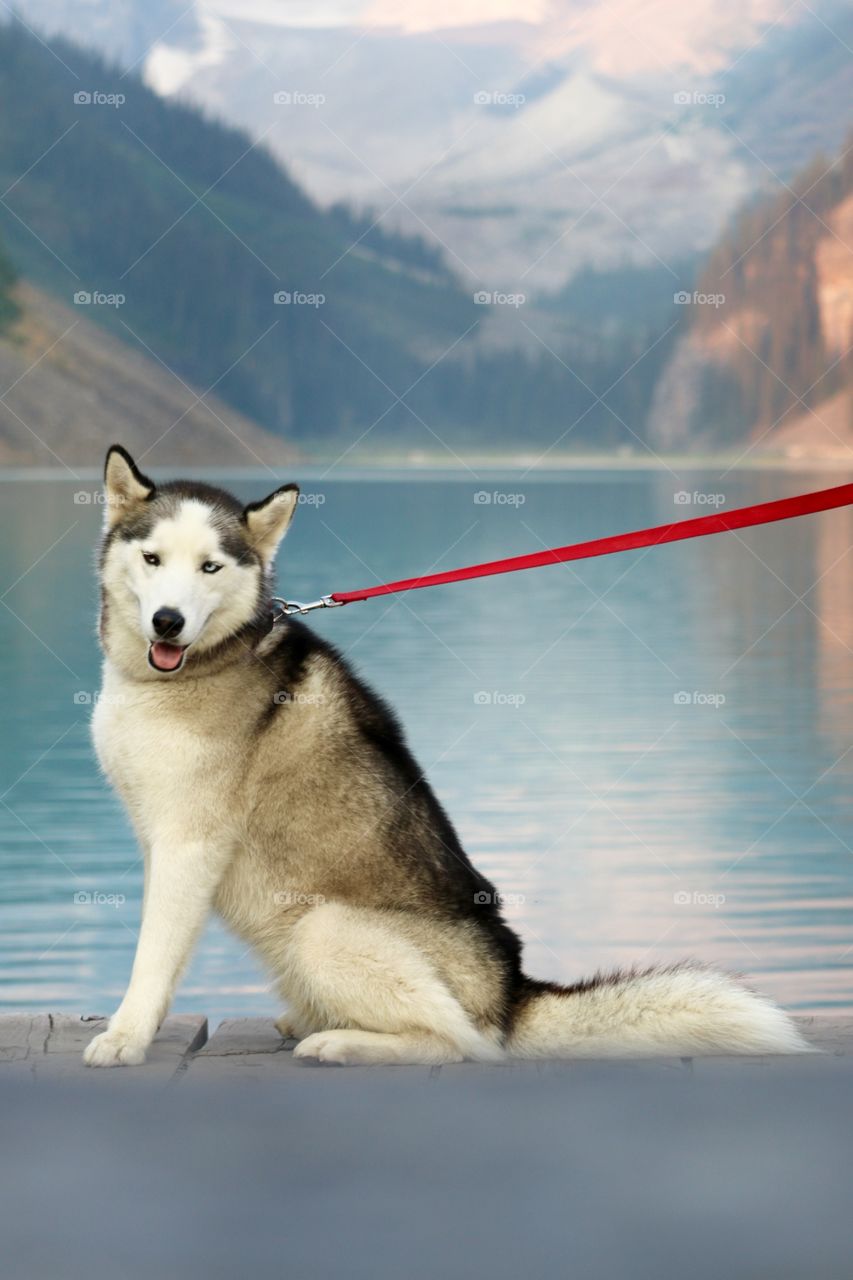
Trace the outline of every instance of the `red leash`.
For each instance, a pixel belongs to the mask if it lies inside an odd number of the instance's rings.
[[[309,604],[280,601],[286,613],[304,613],[316,608],[337,606],[395,593],[600,556],[745,528],[853,505],[853,482],[828,489],[686,520],[556,548],[383,584],[354,591],[333,593]]]

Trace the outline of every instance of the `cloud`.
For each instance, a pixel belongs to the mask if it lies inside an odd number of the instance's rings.
[[[201,0],[200,8],[228,19],[238,19],[263,23],[272,26],[285,27],[320,28],[361,25],[365,21],[364,14],[369,5],[367,0]]]
[[[395,0],[373,0],[364,6],[364,19],[368,24],[397,26],[408,32],[412,32],[472,26],[505,21],[519,21],[538,24],[545,20],[552,7],[548,0],[454,0],[453,4],[444,0],[408,0],[403,7]]]

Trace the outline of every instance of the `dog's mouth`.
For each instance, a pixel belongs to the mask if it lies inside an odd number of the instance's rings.
[[[160,640],[152,643],[149,648],[148,655],[149,665],[156,670],[162,672],[173,672],[179,670],[182,665],[187,646],[183,646]]]

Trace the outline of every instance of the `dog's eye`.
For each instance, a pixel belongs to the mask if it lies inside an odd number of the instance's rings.
[[[201,566],[203,573],[212,574],[218,572],[223,566],[219,563],[211,561],[206,561]]]
[[[153,553],[142,552],[143,558],[147,564],[154,566],[160,565],[160,557]]]

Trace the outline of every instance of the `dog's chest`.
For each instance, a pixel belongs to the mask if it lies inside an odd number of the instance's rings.
[[[214,816],[228,809],[234,770],[234,732],[211,706],[197,700],[197,695],[172,688],[163,692],[157,684],[135,684],[107,677],[92,720],[93,741],[102,768],[121,795],[137,824],[150,833],[163,825],[181,825],[181,814]]]

